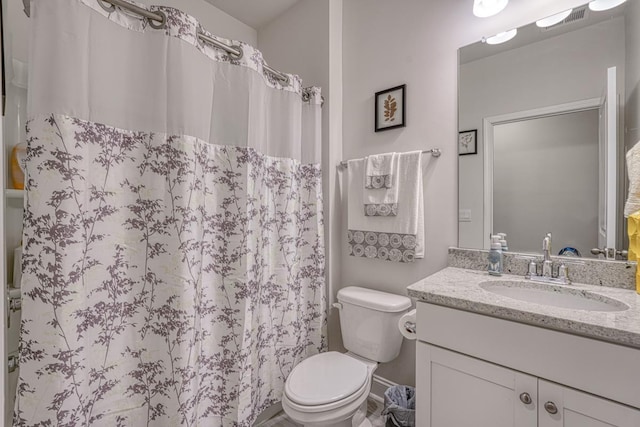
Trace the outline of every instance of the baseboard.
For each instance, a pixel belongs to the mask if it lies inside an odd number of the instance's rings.
[[[369,397],[374,400],[378,402],[384,402],[384,393],[389,387],[396,386],[397,384],[384,378],[374,374],[373,378],[372,385]]]

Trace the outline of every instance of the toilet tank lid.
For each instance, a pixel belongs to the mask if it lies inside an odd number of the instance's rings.
[[[411,300],[407,297],[360,287],[350,286],[339,290],[337,296],[338,301],[355,305],[383,312],[399,312],[404,311],[411,306]]]

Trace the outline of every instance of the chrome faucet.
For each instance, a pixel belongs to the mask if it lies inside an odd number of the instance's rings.
[[[552,246],[551,248],[552,242],[552,235],[549,231],[543,240],[543,254],[544,256],[543,261],[542,276],[550,279],[553,275],[553,261],[551,260]]]
[[[571,284],[568,269],[565,263],[572,263],[579,264],[579,261],[575,261],[563,262],[558,266],[556,275],[554,275],[554,263],[551,257],[552,255],[552,234],[548,232],[543,240],[543,259],[536,261],[535,258],[524,258],[529,260],[528,272],[525,277],[525,278],[533,281],[566,285]],[[538,267],[541,264],[542,275],[538,275]]]
[[[544,261],[552,260],[551,259],[550,253],[551,253],[552,234],[550,231],[549,234],[548,232],[543,240],[543,247]]]

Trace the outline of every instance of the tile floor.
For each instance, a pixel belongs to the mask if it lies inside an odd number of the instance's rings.
[[[367,416],[373,427],[385,427],[385,419],[380,414],[383,408],[383,404],[372,399],[368,400]],[[259,424],[259,427],[301,427],[301,425],[290,420],[284,412],[280,412],[279,414],[263,423]]]

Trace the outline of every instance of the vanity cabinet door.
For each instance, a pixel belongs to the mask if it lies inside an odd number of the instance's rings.
[[[537,381],[535,377],[421,342],[417,343],[417,409],[416,418],[418,427],[477,427],[481,426],[502,427],[537,427]]]
[[[539,427],[640,427],[640,410],[636,409],[560,385],[540,379],[538,392],[539,396]]]

